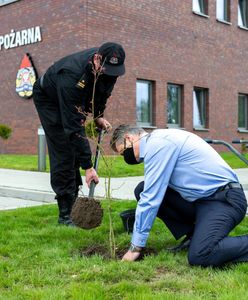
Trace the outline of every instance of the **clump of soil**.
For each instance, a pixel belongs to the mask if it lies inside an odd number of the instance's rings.
[[[93,199],[95,198],[82,197],[78,197],[75,202],[72,209],[71,214],[71,218],[75,225],[79,227],[80,228],[87,229],[91,229],[97,227],[101,224],[103,216],[103,210],[101,206],[100,201]]]
[[[86,257],[90,257],[94,255],[98,255],[103,257],[105,259],[111,259],[110,252],[105,246],[101,245],[92,245],[90,246],[79,250],[79,253],[81,257],[86,256]],[[156,255],[157,253],[157,251],[151,248],[144,248],[142,251],[140,256],[138,260],[140,260],[144,258],[146,256]],[[117,260],[122,259],[123,255],[128,251],[128,248],[116,248],[116,258]]]

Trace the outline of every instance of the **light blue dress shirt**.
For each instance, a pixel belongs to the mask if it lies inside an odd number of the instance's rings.
[[[177,191],[186,200],[191,202],[201,198],[210,196],[220,187],[225,185],[230,182],[238,182],[238,177],[229,166],[212,147],[201,138],[194,134],[189,132],[177,129],[158,129],[140,139],[140,160],[144,161],[145,173],[144,182],[144,188],[137,206],[136,215],[132,239],[132,243],[137,246],[145,247],[148,236],[168,186]]]

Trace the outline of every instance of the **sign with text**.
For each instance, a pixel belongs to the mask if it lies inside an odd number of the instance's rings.
[[[6,49],[6,50],[17,47],[35,43],[43,41],[42,40],[41,30],[40,26],[30,28],[21,30],[22,31],[16,31],[12,29],[10,33],[4,35],[0,35],[0,52],[2,49]]]

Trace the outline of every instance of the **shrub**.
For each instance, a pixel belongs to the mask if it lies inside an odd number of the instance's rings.
[[[12,129],[9,127],[3,124],[0,124],[0,137],[3,139],[8,139],[11,135]]]

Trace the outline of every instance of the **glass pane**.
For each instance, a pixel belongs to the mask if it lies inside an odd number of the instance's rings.
[[[206,14],[207,13],[206,8],[206,0],[193,0],[193,11],[199,12],[203,14]]]
[[[239,0],[238,13],[238,25],[245,27],[247,27],[248,25],[248,1],[246,0]]]
[[[150,89],[150,83],[148,82],[144,82],[138,81],[136,84],[136,108],[137,118],[137,122],[149,124],[151,123],[151,108]]]
[[[206,0],[199,0],[200,12],[204,14],[207,14],[206,7]]]
[[[246,96],[244,95],[239,95],[238,104],[238,127],[241,128],[245,128],[246,126],[245,122],[246,108]]]
[[[193,11],[200,12],[201,12],[200,9],[199,0],[193,0]]]
[[[243,20],[242,22],[241,11],[240,4],[239,2],[238,9],[238,24],[239,26],[243,26]]]
[[[167,123],[170,124],[175,124],[180,125],[180,114],[181,92],[181,88],[180,86],[172,85],[168,85],[167,94],[168,94],[167,109]]]
[[[225,20],[225,2],[227,1],[223,0],[216,0],[216,6],[217,18],[221,20]]]
[[[193,126],[196,127],[205,128],[206,124],[206,92],[203,90],[198,89],[193,91]]]

